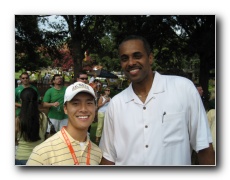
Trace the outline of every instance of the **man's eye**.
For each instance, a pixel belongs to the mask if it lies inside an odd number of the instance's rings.
[[[78,105],[80,103],[75,101],[71,103],[74,105]]]
[[[141,59],[142,56],[140,55],[135,55],[134,58],[137,59]]]
[[[120,60],[124,62],[128,60],[128,58],[126,57],[121,57]]]

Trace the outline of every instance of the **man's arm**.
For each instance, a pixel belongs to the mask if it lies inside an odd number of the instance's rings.
[[[211,143],[210,143],[208,148],[200,150],[198,153],[198,158],[200,166],[201,165],[215,165],[215,150],[214,152],[213,147]]]
[[[100,165],[115,165],[115,163],[108,160],[103,157],[102,156],[102,161],[101,159]]]
[[[59,106],[59,102],[50,103],[46,102],[43,102],[43,107],[48,108],[49,108],[53,106],[55,107]]]

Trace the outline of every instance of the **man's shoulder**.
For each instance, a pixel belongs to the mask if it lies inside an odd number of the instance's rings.
[[[30,87],[37,91],[38,91],[37,87],[33,85],[30,85]]]
[[[118,101],[122,100],[123,102],[124,98],[126,98],[129,93],[130,95],[130,91],[129,88],[131,87],[128,87],[126,88],[117,94],[112,98],[113,101],[117,101],[120,100]]]
[[[57,145],[57,144],[61,144],[60,143],[56,143],[61,140],[60,136],[59,136],[58,132],[52,136],[44,141],[40,144],[34,148],[33,152],[39,153],[43,153],[53,151]]]
[[[20,91],[25,88],[21,85],[20,85],[14,89],[16,90],[14,91]]]
[[[179,84],[193,84],[191,80],[187,78],[182,76],[172,75],[161,75],[160,74],[161,78],[166,78],[164,79],[168,82],[166,83],[176,84],[174,85]]]

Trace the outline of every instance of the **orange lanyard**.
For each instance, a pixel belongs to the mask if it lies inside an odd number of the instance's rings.
[[[77,165],[75,164],[79,165],[79,162],[78,161],[75,153],[71,143],[68,137],[65,132],[64,128],[66,128],[66,126],[64,126],[61,130],[61,132],[63,136],[68,147],[74,161],[74,165]],[[90,165],[90,155],[91,143],[89,140],[88,149],[87,158],[86,165]]]

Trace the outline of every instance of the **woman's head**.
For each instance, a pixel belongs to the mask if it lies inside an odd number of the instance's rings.
[[[34,89],[29,87],[30,88],[24,88],[21,93],[20,96],[21,101],[24,102],[38,102],[38,94]]]
[[[21,135],[19,136],[23,136],[24,140],[33,142],[39,140],[40,140],[39,133],[39,129],[40,125],[39,120],[38,98],[38,93],[33,88],[27,87],[29,88],[24,88],[21,93],[20,96],[22,104],[19,116],[20,122],[20,129]]]
[[[104,90],[104,94],[108,96],[110,95],[110,88],[106,87]]]

